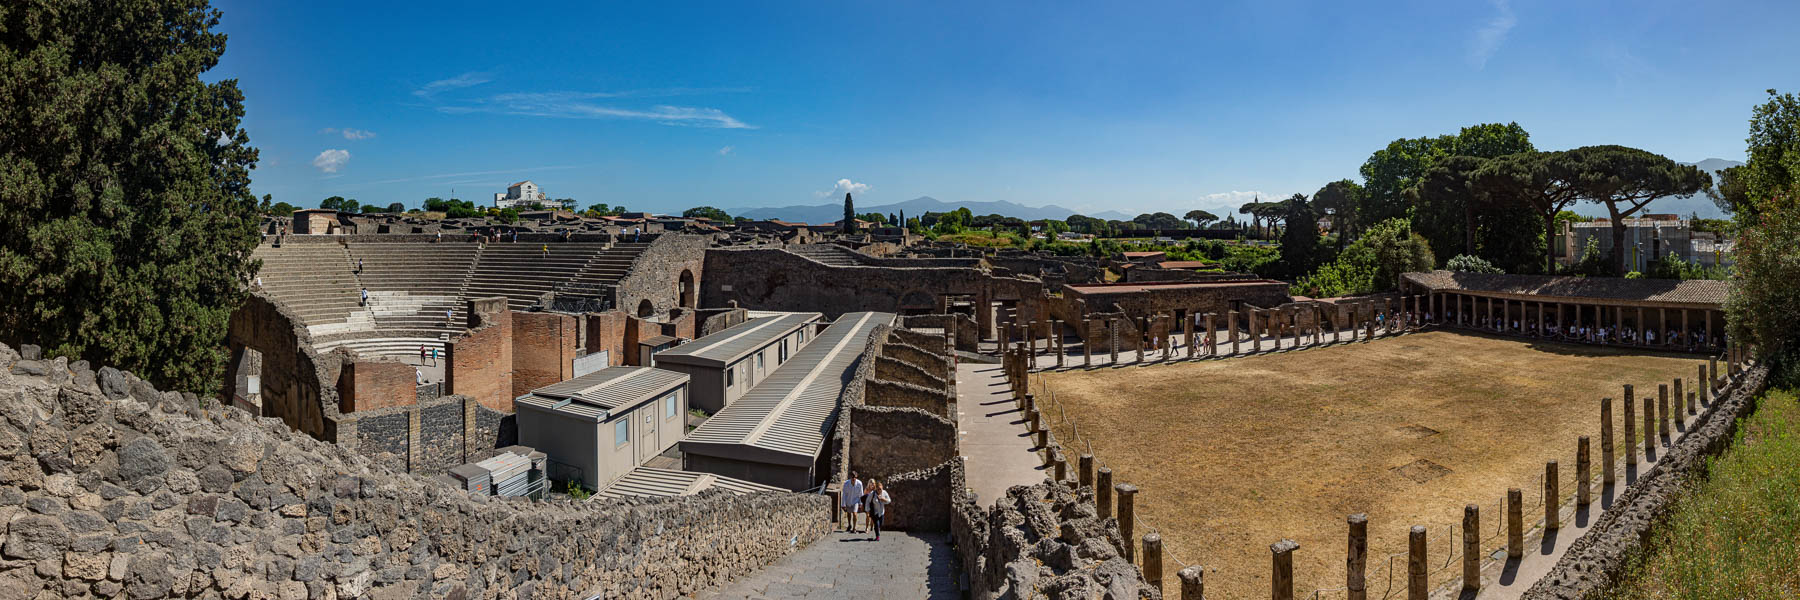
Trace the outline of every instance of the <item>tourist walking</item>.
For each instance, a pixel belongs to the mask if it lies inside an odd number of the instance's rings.
[[[885,507],[890,503],[891,499],[879,481],[871,479],[869,483],[869,489],[864,497],[865,510],[868,515],[871,530],[874,534],[874,540],[879,541],[885,513]]]
[[[428,346],[424,344],[421,344],[420,349],[420,356],[422,365],[426,360],[429,354]]]
[[[850,533],[857,533],[856,516],[861,510],[864,487],[862,481],[858,479],[856,473],[852,471],[849,478],[844,481],[840,490],[840,503],[846,514],[846,531]]]
[[[368,300],[368,292],[366,288],[361,288],[360,294],[361,298],[361,305],[367,306]]]

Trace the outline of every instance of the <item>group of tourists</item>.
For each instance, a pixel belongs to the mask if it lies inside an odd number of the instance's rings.
[[[1531,336],[1538,336],[1567,341],[1592,341],[1599,344],[1664,345],[1704,347],[1710,342],[1704,329],[1691,329],[1686,331],[1676,328],[1667,328],[1660,331],[1653,327],[1641,329],[1628,326],[1593,326],[1586,323],[1574,323],[1566,326],[1559,322],[1549,323],[1540,328],[1540,322],[1534,319],[1508,319],[1486,316],[1479,316],[1468,323],[1477,328],[1495,332]],[[1452,324],[1463,324],[1455,310],[1445,313]]]
[[[846,532],[858,534],[857,515],[867,515],[865,531],[872,531],[875,540],[879,541],[886,508],[892,501],[890,495],[880,482],[871,477],[866,484],[859,479],[856,472],[852,471],[849,478],[843,482],[840,493],[840,503],[847,515]]]

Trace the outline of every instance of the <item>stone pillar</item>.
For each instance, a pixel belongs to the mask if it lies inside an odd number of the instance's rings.
[[[1690,416],[1695,414],[1695,409],[1690,395],[1684,395],[1684,384],[1682,378],[1678,377],[1674,379],[1674,397],[1677,404],[1677,414],[1681,413],[1680,407],[1683,401],[1683,398],[1687,398],[1686,405],[1686,414]],[[1678,416],[1677,421],[1682,420]]]
[[[1691,416],[1697,414],[1696,393],[1690,390],[1687,394],[1688,415]]]
[[[1026,363],[1028,368],[1037,368],[1038,342],[1038,322],[1034,320],[1029,322],[1024,325],[1024,339],[1027,348],[1026,357]]]
[[[1092,320],[1084,317],[1082,322],[1083,326],[1082,345],[1084,356],[1083,368],[1092,367],[1092,356],[1095,338]]]
[[[1078,482],[1080,487],[1091,487],[1094,483],[1094,458],[1092,454],[1084,453],[1078,456]]]
[[[1659,394],[1658,405],[1658,415],[1657,419],[1658,427],[1658,435],[1662,437],[1673,437],[1671,430],[1671,418],[1669,398],[1669,388],[1667,384],[1659,384],[1658,389]],[[1673,421],[1679,421],[1680,417],[1674,417]]]
[[[994,332],[993,309],[990,295],[985,287],[975,295],[975,316],[978,333],[977,341]],[[1001,345],[1003,348],[1005,340],[1001,338]]]
[[[1144,363],[1145,357],[1144,347],[1151,337],[1151,333],[1148,324],[1148,319],[1141,317],[1138,320],[1138,335],[1139,339],[1136,348],[1136,360],[1138,364]]]
[[[1180,600],[1204,600],[1203,569],[1197,566],[1188,566],[1178,571],[1177,576],[1181,583],[1181,591]]]
[[[1576,503],[1577,509],[1587,506],[1590,502],[1591,473],[1590,460],[1590,440],[1588,436],[1579,436],[1578,443],[1576,473]]]
[[[1546,462],[1545,471],[1544,496],[1546,530],[1555,530],[1560,529],[1560,506],[1558,462],[1554,459]]]
[[[1195,322],[1195,315],[1190,311],[1183,315],[1183,324],[1187,358],[1191,359],[1196,357],[1197,350],[1194,324]]]
[[[1613,439],[1612,414],[1612,398],[1604,398],[1601,402],[1601,452],[1603,485],[1610,486],[1615,482],[1614,466],[1614,452],[1615,444]]]
[[[1034,411],[1034,418],[1036,422],[1037,447],[1048,450],[1050,448],[1048,439],[1049,431],[1044,425],[1043,413]],[[1046,456],[1047,460],[1050,457]]]
[[[1128,562],[1135,562],[1135,548],[1131,542],[1134,538],[1134,497],[1138,490],[1136,486],[1128,483],[1119,483],[1114,488],[1118,495],[1118,513],[1117,518],[1121,534],[1126,546],[1124,556]]]
[[[1205,313],[1205,339],[1207,343],[1207,355],[1212,356],[1217,356],[1217,343],[1218,343],[1215,326],[1215,313]]]
[[[1111,468],[1101,467],[1097,469],[1097,476],[1095,484],[1096,502],[1096,510],[1098,518],[1103,519],[1113,516],[1113,506],[1112,497],[1113,489]]]
[[[1262,311],[1253,309],[1247,312],[1248,316],[1249,335],[1251,342],[1251,353],[1260,352],[1260,320]]]
[[[1427,584],[1426,533],[1426,527],[1416,525],[1411,527],[1409,534],[1408,579],[1408,600],[1427,600],[1428,588]]]
[[[1159,533],[1151,532],[1143,535],[1143,563],[1142,568],[1146,581],[1157,590],[1160,595],[1164,592],[1162,569],[1162,543]]]
[[[1711,403],[1710,392],[1710,387],[1707,383],[1706,364],[1697,364],[1697,375],[1695,389],[1698,392],[1700,401],[1702,406],[1710,407]]]
[[[1272,600],[1293,600],[1293,584],[1292,557],[1293,553],[1300,545],[1291,539],[1285,539],[1271,545],[1272,559],[1271,596]]]
[[[1369,340],[1373,340],[1376,334],[1376,331],[1374,315],[1375,308],[1372,302],[1368,304],[1371,314],[1369,319],[1366,323],[1366,329],[1367,327],[1365,338]]]
[[[1367,516],[1361,512],[1348,516],[1348,549],[1346,565],[1346,580],[1347,600],[1366,600],[1367,534]]]
[[[1509,488],[1507,495],[1507,527],[1508,533],[1507,551],[1509,559],[1522,559],[1524,550],[1522,506],[1522,491],[1518,488]]]
[[[1637,462],[1637,454],[1635,446],[1638,442],[1635,431],[1635,423],[1636,415],[1633,388],[1629,383],[1623,386],[1624,392],[1623,409],[1622,413],[1624,428],[1624,437],[1628,450],[1626,458],[1627,466],[1635,466]]]
[[[1230,340],[1232,354],[1236,355],[1240,353],[1240,343],[1237,333],[1237,327],[1239,315],[1238,311],[1228,311],[1227,316],[1227,330]]]
[[[1462,589],[1471,592],[1478,591],[1481,586],[1481,571],[1480,562],[1483,555],[1480,540],[1479,507],[1475,504],[1467,504],[1465,508],[1462,524],[1463,542],[1463,582]]]
[[[1643,441],[1646,460],[1650,460],[1656,450],[1657,436],[1655,431],[1656,427],[1654,419],[1655,408],[1650,399],[1646,398],[1643,403],[1642,421],[1643,431]]]
[[[1117,316],[1109,319],[1109,332],[1110,354],[1111,364],[1116,366],[1118,361],[1118,345],[1119,341],[1118,328],[1118,320]]]
[[[1063,454],[1059,451],[1053,453],[1054,475],[1056,483],[1064,483],[1067,479],[1067,469],[1066,460]]]
[[[1707,368],[1708,374],[1707,383],[1707,387],[1713,391],[1715,396],[1719,390],[1719,376],[1717,366],[1718,360],[1716,356],[1709,356]]]
[[[1052,319],[1049,324],[1053,334],[1053,342],[1056,359],[1056,367],[1060,369],[1065,366],[1065,361],[1066,349],[1065,345],[1066,341],[1062,331],[1062,325],[1060,321]]]

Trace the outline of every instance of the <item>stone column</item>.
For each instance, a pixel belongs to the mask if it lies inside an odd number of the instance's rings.
[[[1248,312],[1248,323],[1249,329],[1248,333],[1251,343],[1251,353],[1260,352],[1260,322],[1262,311],[1253,309]]]
[[[1188,566],[1178,571],[1177,576],[1181,583],[1181,591],[1180,600],[1204,600],[1203,569],[1197,566]]]
[[[1677,414],[1681,413],[1680,407],[1684,397],[1688,398],[1686,405],[1686,414],[1690,416],[1695,414],[1695,408],[1692,401],[1691,396],[1684,395],[1684,386],[1682,378],[1678,377],[1674,379],[1674,397],[1677,404]],[[1683,419],[1678,416],[1678,421]]]
[[[1215,313],[1206,313],[1204,317],[1205,319],[1205,338],[1207,342],[1207,352],[1208,356],[1217,356],[1217,336],[1215,326]]]
[[[1603,485],[1610,486],[1615,480],[1614,469],[1614,446],[1612,420],[1612,398],[1604,398],[1601,402],[1601,452]]]
[[[1144,363],[1145,358],[1144,347],[1151,337],[1151,333],[1148,326],[1149,321],[1141,316],[1138,320],[1138,335],[1139,339],[1136,348],[1136,360],[1138,364]]]
[[[1578,443],[1576,474],[1576,502],[1577,510],[1588,505],[1590,501],[1591,473],[1590,460],[1590,441],[1588,436],[1579,436]]]
[[[1508,534],[1507,551],[1509,559],[1522,559],[1524,550],[1523,535],[1522,492],[1519,488],[1509,488],[1507,495],[1507,524]]]
[[[1109,331],[1110,355],[1111,364],[1116,366],[1118,361],[1118,345],[1119,341],[1118,328],[1118,323],[1119,319],[1116,317],[1109,318]]]
[[[1195,358],[1197,351],[1196,345],[1195,328],[1194,329],[1195,316],[1191,310],[1183,315],[1183,321],[1184,333],[1187,355],[1189,359]]]
[[[1480,562],[1483,554],[1480,541],[1479,507],[1475,504],[1467,504],[1465,508],[1462,524],[1463,542],[1463,582],[1462,589],[1471,592],[1478,591],[1481,586],[1481,571]]]
[[[1092,356],[1095,338],[1093,330],[1093,321],[1084,316],[1082,323],[1083,330],[1082,343],[1084,358],[1083,364],[1084,368],[1092,366]]]
[[[1544,496],[1546,530],[1555,530],[1560,529],[1560,506],[1558,462],[1554,459],[1546,462],[1545,471]]]
[[[1284,539],[1270,546],[1272,554],[1271,600],[1293,600],[1293,587],[1292,554],[1300,545],[1291,539]]]
[[[1113,489],[1111,468],[1101,467],[1097,469],[1097,476],[1095,484],[1096,501],[1096,510],[1098,518],[1103,519],[1113,516],[1113,506],[1112,497]]]
[[[1227,330],[1230,340],[1232,354],[1236,355],[1240,353],[1240,343],[1237,333],[1237,327],[1239,315],[1238,311],[1228,311],[1227,316]]]
[[[1157,590],[1160,595],[1164,591],[1162,569],[1162,543],[1159,533],[1151,532],[1143,535],[1143,563],[1142,568],[1146,581]]]
[[[1694,347],[1694,338],[1690,328],[1689,315],[1690,311],[1687,309],[1680,310],[1681,320],[1681,333],[1684,346],[1690,348]]]
[[[993,308],[989,293],[984,287],[976,295],[974,308],[978,335],[976,336],[978,341],[994,331],[993,314]],[[1001,346],[1005,345],[1002,338]]]
[[[1408,578],[1408,600],[1427,600],[1428,589],[1427,582],[1427,561],[1426,556],[1427,550],[1426,527],[1416,525],[1411,527],[1409,534]]]
[[[1650,399],[1646,398],[1643,403],[1642,422],[1643,430],[1643,442],[1646,461],[1651,460],[1656,448],[1657,436],[1655,431],[1656,427],[1654,419],[1654,406]]]
[[[1126,545],[1124,556],[1128,562],[1135,562],[1135,548],[1131,542],[1134,538],[1134,497],[1138,490],[1136,486],[1128,483],[1119,483],[1114,488],[1118,495],[1118,523],[1122,537]]]
[[[1094,483],[1094,456],[1088,453],[1084,453],[1078,456],[1078,482],[1080,487],[1091,487]]]
[[[1697,414],[1696,393],[1690,390],[1687,394],[1688,415],[1691,416]]]
[[[1658,414],[1657,418],[1658,430],[1658,436],[1666,438],[1672,438],[1670,404],[1668,400],[1669,396],[1669,388],[1667,384],[1658,384]],[[1679,421],[1680,417],[1674,417],[1673,421]]]
[[[1707,387],[1712,390],[1715,396],[1719,390],[1719,375],[1717,367],[1718,360],[1716,356],[1709,356],[1707,367],[1708,374],[1707,381]]]
[[[1633,387],[1627,383],[1624,387],[1624,395],[1622,416],[1624,425],[1624,436],[1628,450],[1626,460],[1628,466],[1635,466],[1637,462],[1637,453],[1634,446],[1639,442],[1635,432],[1635,403]]]
[[[1067,480],[1067,467],[1066,460],[1062,453],[1059,451],[1053,453],[1054,474],[1055,482],[1062,483]]]
[[[1365,338],[1369,340],[1373,340],[1376,334],[1375,317],[1374,319],[1375,307],[1372,302],[1368,304],[1370,311],[1370,317],[1366,324],[1366,329],[1367,327]]]
[[[1697,375],[1695,389],[1698,392],[1700,401],[1702,406],[1710,407],[1711,403],[1710,392],[1710,387],[1707,383],[1706,364],[1697,364]]]
[[[1367,516],[1361,512],[1348,516],[1348,549],[1346,567],[1346,580],[1347,600],[1366,600],[1367,533]]]
[[[1024,324],[1024,339],[1027,348],[1026,357],[1028,368],[1035,368],[1039,365],[1037,364],[1038,346],[1038,322],[1034,320]]]

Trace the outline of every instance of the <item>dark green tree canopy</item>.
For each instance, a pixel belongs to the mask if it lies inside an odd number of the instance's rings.
[[[225,35],[214,31],[220,15],[203,0],[124,0],[116,2],[10,2],[0,14],[0,149],[0,325],[0,341],[42,344],[48,352],[131,369],[158,385],[193,391],[216,392],[223,372],[224,337],[229,316],[242,303],[254,266],[250,253],[258,243],[258,204],[247,188],[258,155],[240,126],[244,100],[234,80],[205,83],[200,75],[216,66],[225,48]]]
[[[1455,135],[1444,135],[1433,138],[1400,139],[1375,152],[1361,167],[1365,190],[1358,217],[1362,222],[1371,223],[1391,218],[1405,217],[1408,207],[1404,192],[1415,185],[1436,162],[1451,156],[1467,156],[1489,158],[1534,150],[1527,132],[1516,123],[1490,123],[1466,127]]]
[[[1795,185],[1800,182],[1800,98],[1793,93],[1781,94],[1770,88],[1768,101],[1754,108],[1747,143],[1747,163],[1743,166],[1742,176],[1745,195],[1757,202],[1763,202],[1785,192],[1791,194]]]
[[[1561,162],[1576,196],[1584,200],[1606,206],[1612,221],[1613,253],[1611,257],[1614,271],[1624,273],[1626,259],[1624,219],[1642,210],[1654,199],[1666,196],[1689,195],[1711,188],[1711,177],[1696,166],[1680,164],[1666,157],[1639,149],[1613,145],[1579,147],[1562,153]]]
[[[717,222],[728,223],[733,221],[726,211],[710,206],[701,206],[688,209],[683,212],[682,216],[688,218],[705,218]]]
[[[854,227],[854,220],[856,215],[852,198],[851,193],[846,193],[844,200],[843,214],[844,214],[841,224],[841,229],[846,232],[852,231]]]
[[[1218,220],[1219,217],[1210,212],[1199,209],[1187,211],[1183,218],[1194,223],[1199,228],[1205,228],[1209,224]]]
[[[1185,229],[1187,224],[1180,218],[1166,212],[1142,213],[1131,220],[1138,228],[1149,229]]]

